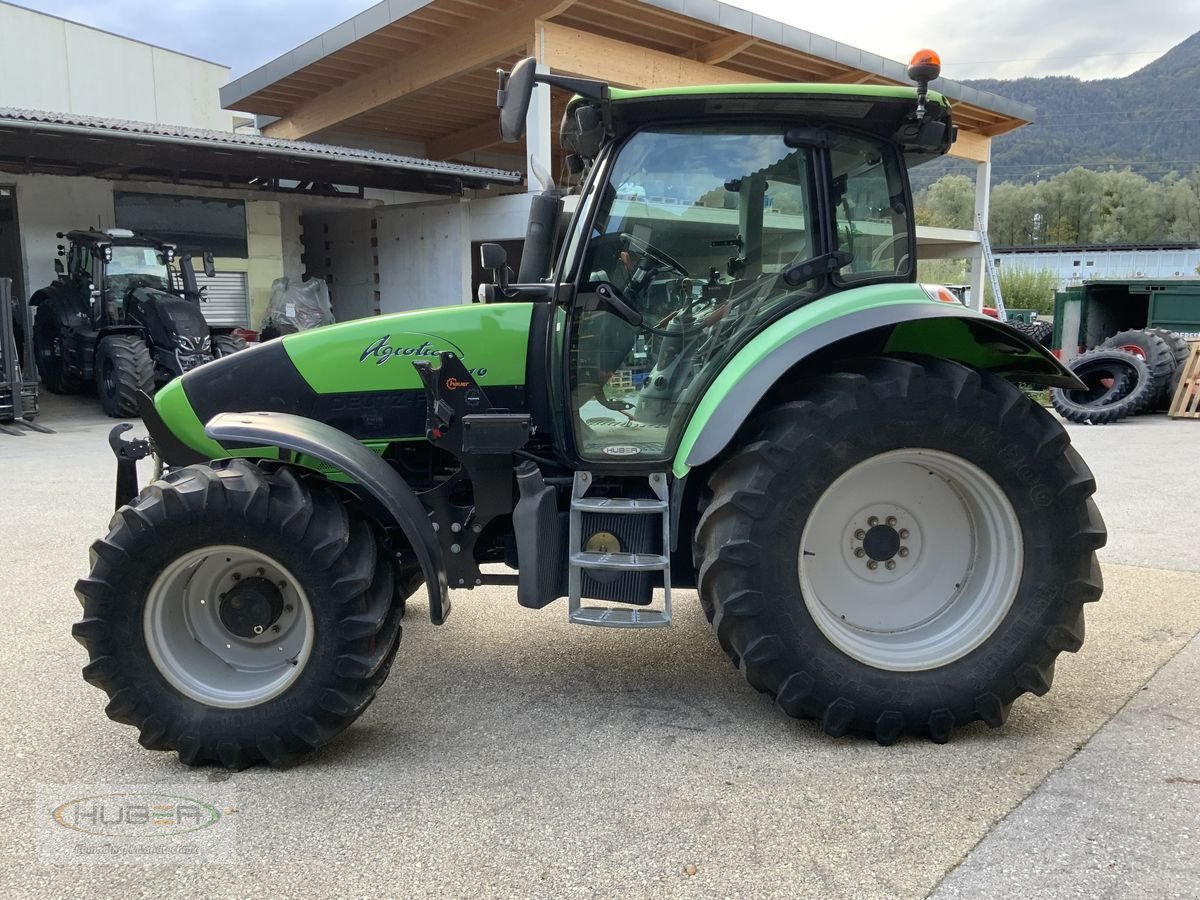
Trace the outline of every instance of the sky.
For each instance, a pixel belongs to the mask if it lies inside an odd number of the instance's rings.
[[[944,75],[956,80],[991,77],[1007,78],[1063,74],[1089,79],[1122,76],[1138,69],[1200,29],[1200,0],[956,0],[919,0],[902,4],[891,0],[858,0],[852,4],[793,0],[736,0],[736,5],[856,47],[905,62],[915,49],[929,45],[942,55]],[[228,65],[236,78],[373,5],[369,0],[140,0],[16,0],[21,5]]]

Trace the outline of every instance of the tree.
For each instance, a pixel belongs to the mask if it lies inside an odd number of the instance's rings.
[[[918,225],[973,230],[976,188],[974,179],[964,175],[947,175],[931,185],[918,196],[915,214]]]

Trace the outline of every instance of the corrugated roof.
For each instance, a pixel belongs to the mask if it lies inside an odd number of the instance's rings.
[[[458,178],[471,182],[511,185],[519,183],[523,176],[517,172],[398,155],[372,150],[317,143],[136,121],[0,107],[0,128],[6,125],[32,129],[117,134],[187,146],[246,151],[261,155],[300,160],[304,159],[403,171],[408,173]]]

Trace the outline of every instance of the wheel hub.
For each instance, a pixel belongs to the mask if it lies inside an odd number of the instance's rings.
[[[882,670],[906,671],[936,668],[969,653],[997,627],[1013,601],[1022,571],[1021,527],[1004,492],[989,475],[968,461],[944,451],[914,448],[881,453],[848,469],[825,490],[813,509],[800,540],[799,575],[804,604],[827,639],[846,654]]]
[[[284,610],[284,600],[278,587],[264,578],[254,577],[241,581],[219,601],[219,618],[224,627],[239,637],[249,639],[259,636],[278,622]]]

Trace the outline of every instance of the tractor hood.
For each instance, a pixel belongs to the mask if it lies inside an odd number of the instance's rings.
[[[211,362],[166,385],[155,397],[153,410],[145,420],[160,455],[173,466],[229,455],[224,447],[204,435],[203,424],[222,412],[287,412],[325,422],[363,441],[385,444],[399,440],[425,439],[426,395],[412,362],[434,360],[443,350],[455,353],[486,391],[493,405],[518,412],[525,410],[526,359],[532,306],[523,302],[438,308],[357,320],[290,335]]]
[[[197,303],[155,288],[140,286],[130,291],[127,301],[127,313],[130,320],[144,325],[149,331],[153,345],[164,348],[180,346],[177,337],[188,338],[187,348],[198,348],[210,337],[210,329]]]

